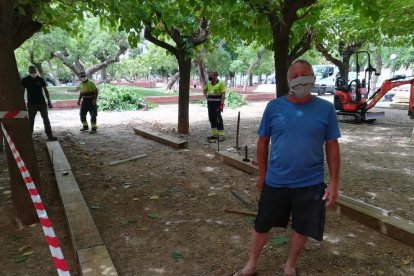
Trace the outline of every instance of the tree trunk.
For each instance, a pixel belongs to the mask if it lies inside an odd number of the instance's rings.
[[[101,70],[101,81],[105,83],[109,82],[108,81],[107,72],[107,68],[105,67],[104,66]]]
[[[277,29],[273,28],[272,30],[273,40],[273,45],[275,66],[276,78],[276,97],[281,97],[288,94],[289,90],[287,78],[287,71],[289,66],[288,63],[288,57],[289,51],[288,47],[289,43],[289,31],[285,27],[281,27]]]
[[[50,78],[51,78],[56,86],[60,85],[60,83],[57,71],[54,69],[49,59],[47,63],[48,65],[50,70],[49,77]]]
[[[349,62],[352,55],[352,53],[356,52],[359,49],[360,45],[358,44],[346,45],[346,46],[339,44],[339,48],[344,49],[341,51],[342,57],[342,61],[333,57],[323,45],[319,43],[316,43],[316,47],[319,52],[329,61],[336,65],[338,67],[339,71],[341,77],[344,78],[345,82],[348,83],[350,65]]]
[[[184,50],[180,50],[177,57],[179,66],[179,74],[180,78],[179,85],[179,95],[178,118],[178,132],[182,134],[189,134],[189,91],[191,72],[191,59],[186,59]]]
[[[371,85],[372,91],[376,91],[377,87],[377,83],[380,73],[381,75],[382,67],[382,58],[380,54],[377,54],[375,57],[375,67],[376,71],[374,75],[371,80],[372,80]]]
[[[175,73],[169,81],[167,85],[166,90],[172,90],[172,87],[175,83],[180,77],[180,71],[179,71]]]
[[[244,92],[246,92],[247,84],[249,81],[249,86],[253,86],[252,75],[252,70],[257,66],[260,64],[263,52],[264,52],[264,48],[258,50],[256,58],[250,65],[247,72],[247,79],[244,86],[243,91]]]
[[[233,87],[235,86],[235,72],[231,72],[229,73],[230,75],[230,86]]]
[[[208,78],[207,73],[205,69],[205,67],[201,53],[198,53],[196,56],[196,61],[199,77],[199,78],[201,85],[203,85],[208,82],[207,81]]]
[[[15,58],[13,40],[9,34],[9,25],[0,23],[0,80],[8,80],[1,82],[0,89],[0,111],[21,111],[26,110],[23,96],[23,92]],[[8,146],[6,144],[10,180],[12,195],[12,201],[15,220],[18,225],[30,225],[38,221],[33,205],[25,184],[12,154]],[[26,165],[26,166],[39,190],[39,174],[35,152],[31,134],[29,120],[25,119],[4,119],[2,122],[14,143]]]

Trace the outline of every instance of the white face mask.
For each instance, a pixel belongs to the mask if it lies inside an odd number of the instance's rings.
[[[37,74],[38,73],[30,73],[30,75],[32,78],[36,78]]]
[[[88,78],[86,77],[82,77],[81,80],[82,81],[84,82],[88,80]]]
[[[311,93],[311,91],[314,86],[315,81],[315,77],[313,76],[301,76],[289,81],[289,83],[288,84],[290,88],[290,93],[294,95],[297,98],[302,98]]]

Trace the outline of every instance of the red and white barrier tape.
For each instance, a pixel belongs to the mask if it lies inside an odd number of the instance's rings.
[[[26,111],[0,111],[0,119],[5,119],[22,118],[28,118],[28,112]]]
[[[70,275],[67,264],[62,253],[58,240],[52,227],[51,221],[49,219],[39,194],[31,177],[29,172],[26,167],[24,162],[20,156],[20,154],[2,123],[1,127],[17,164],[30,195],[37,213],[41,225],[51,253],[53,260],[55,266],[59,275],[64,276],[68,276]]]

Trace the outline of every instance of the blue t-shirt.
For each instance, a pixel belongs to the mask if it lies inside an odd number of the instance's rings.
[[[271,137],[270,154],[265,180],[267,185],[274,187],[288,187],[290,188],[310,186],[319,184],[324,181],[324,155],[323,146],[326,140],[336,139],[340,137],[340,133],[335,111],[333,105],[328,101],[315,97],[304,104],[296,104],[289,101],[286,96],[270,101],[266,106],[261,123],[257,132],[258,136]]]

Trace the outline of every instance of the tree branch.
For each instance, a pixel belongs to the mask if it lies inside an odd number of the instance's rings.
[[[298,42],[290,52],[288,55],[288,64],[290,64],[295,60],[301,56],[307,51],[311,48],[311,44],[313,36],[313,34],[312,30],[308,30],[304,35],[301,40],[302,41]]]
[[[170,52],[176,56],[178,52],[178,50],[174,47],[171,45],[152,36],[151,32],[151,28],[148,24],[145,26],[144,33],[144,38],[149,41],[156,45],[165,49]]]
[[[122,45],[118,47],[120,48],[119,49],[115,56],[107,59],[104,61],[91,67],[88,71],[87,75],[90,76],[102,69],[107,67],[107,66],[111,64],[119,61],[119,58],[127,49],[128,48]]]
[[[342,62],[338,59],[334,58],[328,51],[321,43],[315,42],[315,46],[318,51],[329,61],[339,67],[342,66]]]
[[[34,21],[32,20],[33,15],[33,11],[30,5],[28,4],[23,6],[24,11],[25,11],[23,15],[18,12],[18,7],[15,8],[14,15],[14,25],[15,30],[13,38],[13,45],[16,50],[19,47],[30,37],[41,29],[42,25],[40,22]]]
[[[189,39],[190,43],[192,43],[194,47],[195,46],[201,45],[203,43],[207,40],[209,33],[209,22],[204,18],[203,17],[200,21],[199,27],[197,31],[192,34]]]
[[[70,70],[76,74],[78,74],[78,72],[77,67],[68,60],[65,55],[60,52],[56,51],[52,51],[54,52],[51,52],[51,56],[54,57],[55,57],[62,61],[64,65],[68,67]]]

